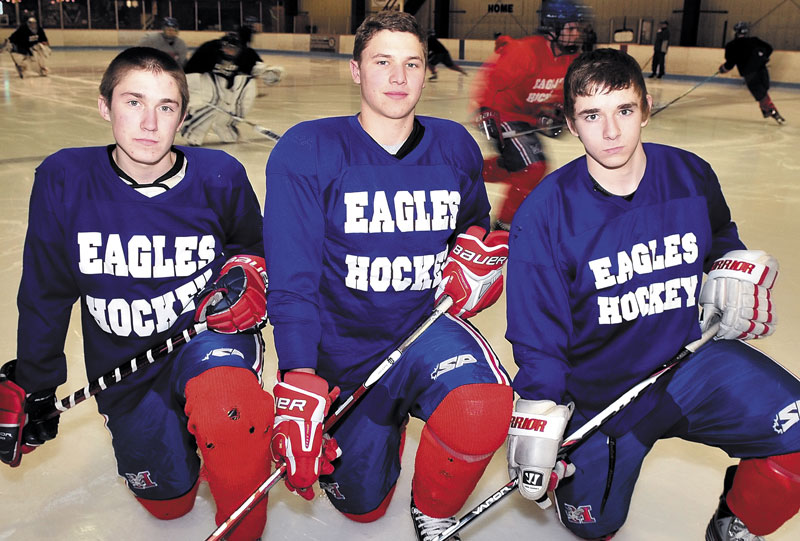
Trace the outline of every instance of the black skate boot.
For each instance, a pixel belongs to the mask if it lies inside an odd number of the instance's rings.
[[[719,505],[710,522],[707,528],[705,537],[706,541],[731,541],[735,540],[748,541],[767,541],[763,537],[752,534],[741,520],[733,514],[726,502],[725,496],[732,485],[737,466],[730,466],[726,471],[723,494],[720,497]]]
[[[417,541],[429,541],[435,539],[445,531],[457,522],[456,517],[444,518],[435,518],[426,515],[416,507],[412,493],[410,509],[416,535]],[[461,538],[456,534],[449,538],[450,541],[461,541]]]

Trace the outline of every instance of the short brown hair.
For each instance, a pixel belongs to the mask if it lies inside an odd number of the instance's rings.
[[[114,88],[118,85],[119,81],[129,72],[133,70],[142,70],[157,73],[165,73],[173,77],[177,83],[182,102],[181,107],[181,116],[185,115],[189,99],[189,92],[185,74],[174,58],[166,53],[150,47],[132,47],[121,52],[111,61],[102,78],[99,89],[101,94],[110,108]]]
[[[407,32],[416,36],[423,48],[423,62],[427,57],[427,35],[417,21],[414,16],[408,13],[397,11],[381,11],[366,18],[357,29],[354,42],[353,58],[356,62],[360,62],[363,50],[367,47],[368,43],[376,33],[382,30],[389,30],[395,32]]]
[[[644,119],[648,117],[650,112],[647,101],[647,91],[643,75],[640,66],[629,54],[616,49],[602,48],[594,51],[585,52],[578,56],[569,66],[564,82],[564,110],[567,118],[574,120],[574,107],[576,98],[580,96],[588,96],[600,91],[620,90],[632,87],[639,94]]]

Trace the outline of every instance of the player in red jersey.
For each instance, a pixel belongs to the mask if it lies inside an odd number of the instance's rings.
[[[496,217],[495,228],[508,229],[514,213],[524,199],[543,178],[547,168],[542,145],[537,132],[553,138],[563,130],[564,122],[562,109],[563,99],[563,79],[569,65],[579,52],[583,34],[583,23],[589,19],[589,9],[570,0],[547,0],[542,4],[540,34],[519,39],[504,41],[503,47],[496,48],[496,54],[484,65],[474,97],[479,113],[476,121],[489,138],[494,142],[499,154],[484,161],[483,177],[486,182],[502,182],[509,185],[509,191]]]

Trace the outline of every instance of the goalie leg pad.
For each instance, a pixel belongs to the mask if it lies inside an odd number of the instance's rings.
[[[364,514],[342,513],[345,517],[359,523],[367,523],[372,522],[384,516],[391,501],[397,485],[395,484],[384,499],[376,509],[370,512]],[[406,439],[406,431],[404,426],[400,437],[399,454],[402,460],[402,456]]]
[[[789,454],[757,459],[745,459],[740,462],[731,489],[725,497],[726,502],[733,513],[743,521],[752,534],[762,536],[772,533],[797,513],[800,508],[800,453]]]
[[[541,181],[544,178],[547,166],[545,161],[540,161],[531,164],[524,169],[509,174],[507,182],[511,185],[498,215],[498,219],[506,223],[511,223],[513,216],[525,198]]]
[[[412,482],[415,504],[426,515],[439,518],[452,516],[461,508],[475,487],[496,450],[503,444],[507,433],[513,406],[513,392],[511,387],[499,384],[472,384],[459,387],[450,392],[433,412],[423,429],[415,461],[415,470]]]
[[[185,388],[186,402],[185,411],[188,417],[188,429],[195,436],[203,461],[203,475],[206,479],[217,506],[216,521],[219,525],[269,476],[271,463],[269,449],[274,418],[273,397],[264,390],[253,373],[243,368],[223,366],[210,369],[189,380]],[[268,498],[264,498],[240,523],[228,540],[260,538],[265,528]]]
[[[189,491],[189,492],[180,497],[167,500],[155,500],[147,499],[136,496],[137,501],[152,515],[161,520],[171,520],[185,515],[192,510],[200,483],[199,479]]]

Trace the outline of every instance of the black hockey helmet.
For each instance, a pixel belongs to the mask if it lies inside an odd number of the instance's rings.
[[[162,21],[162,23],[161,27],[164,28],[173,28],[177,30],[179,29],[179,24],[177,19],[173,17],[165,17]]]
[[[748,35],[750,31],[750,27],[749,23],[744,21],[740,21],[735,24],[733,28],[736,35],[739,36],[743,36]]]
[[[540,22],[539,33],[549,35],[553,41],[558,39],[565,25],[569,23],[578,22],[582,23],[591,21],[591,9],[586,5],[570,0],[543,0],[540,15]],[[570,53],[578,50],[581,45],[578,44],[569,48]]]
[[[227,32],[220,40],[223,46],[240,49],[242,46],[242,42],[240,37],[237,32]]]

